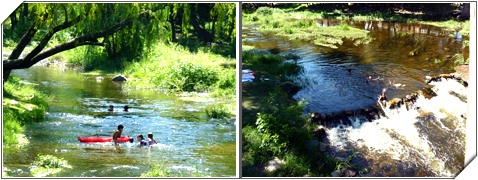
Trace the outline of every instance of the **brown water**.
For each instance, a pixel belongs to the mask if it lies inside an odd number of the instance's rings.
[[[423,88],[433,86],[425,84],[425,75],[435,76],[439,74],[454,72],[453,56],[462,52],[467,59],[468,50],[462,48],[462,42],[466,37],[434,26],[410,23],[347,21],[349,25],[369,31],[369,36],[375,39],[370,44],[358,46],[353,45],[350,41],[346,41],[336,49],[318,46],[311,42],[291,41],[283,37],[261,34],[255,26],[245,24],[243,30],[243,44],[262,49],[279,48],[282,54],[294,53],[302,58],[297,62],[305,69],[294,81],[303,87],[293,98],[298,99],[305,99],[308,103],[303,112],[337,113],[346,110],[357,110],[375,105],[381,92],[385,91],[389,99],[402,97]],[[466,96],[468,90],[454,81],[433,84],[441,94],[431,100],[420,97],[416,106],[434,114],[424,120],[417,117],[421,114],[416,110],[409,111],[404,108],[386,111],[387,116],[369,123],[364,117],[350,116],[345,119],[337,119],[334,126],[327,129],[330,146],[326,151],[332,156],[346,157],[354,152],[360,153],[352,162],[358,165],[359,176],[437,176],[452,177],[459,173],[464,166],[465,143],[465,120],[459,116],[467,113],[467,103],[459,100],[447,92],[453,91]],[[342,23],[334,20],[316,20],[316,26],[332,26]],[[368,81],[369,76],[378,80]],[[348,74],[346,69],[351,69],[352,73]]]
[[[305,86],[296,96],[296,99],[306,98],[309,103],[306,111],[328,113],[360,108],[369,105],[375,104],[378,95],[385,89],[389,98],[400,97],[427,86],[424,82],[426,75],[435,75],[453,72],[453,64],[451,58],[446,58],[463,52],[461,39],[450,37],[453,33],[433,26],[409,23],[368,22],[350,21],[346,23],[356,27],[367,30],[374,41],[368,45],[356,46],[349,41],[345,41],[343,45],[336,49],[318,46],[310,42],[298,41],[290,41],[283,37],[275,36],[261,35],[254,26],[246,26],[242,32],[246,35],[243,39],[243,44],[254,46],[260,49],[268,49],[277,48],[281,50],[283,54],[291,53],[301,56],[300,64],[304,69],[304,73],[295,81]],[[329,26],[341,24],[333,20],[317,20],[317,26]],[[421,49],[417,55],[409,56],[410,52],[417,48]],[[365,81],[370,76],[374,78],[380,77],[380,81]],[[405,86],[398,88],[389,84],[404,84]],[[352,75],[347,75],[347,69],[352,69]],[[464,55],[467,56],[467,50]]]
[[[170,171],[170,176],[199,176],[220,177],[236,175],[236,150],[235,146],[236,129],[233,123],[229,124],[224,121],[208,119],[203,112],[207,105],[222,103],[210,100],[203,102],[182,100],[177,96],[165,94],[147,90],[126,90],[121,84],[113,83],[110,77],[106,77],[102,80],[97,80],[96,76],[86,75],[70,70],[63,71],[58,68],[33,67],[26,70],[13,71],[13,75],[37,84],[36,88],[54,98],[49,103],[50,109],[45,121],[26,126],[25,134],[30,143],[21,149],[3,148],[3,167],[7,168],[8,175],[16,177],[27,177],[32,176],[29,170],[30,165],[38,154],[49,154],[65,159],[73,168],[64,170],[57,174],[51,175],[57,177],[137,177],[146,172],[150,171],[152,165],[163,165],[163,171]],[[136,147],[136,144],[127,143],[122,144],[118,150],[110,143],[87,144],[79,143],[76,137],[81,136],[105,135],[110,136],[120,123],[125,126],[122,134],[136,137],[137,133],[145,135],[151,131],[159,144],[150,150]],[[117,112],[111,113],[106,111],[110,104],[114,105]],[[123,105],[130,106],[129,112],[121,112]]]

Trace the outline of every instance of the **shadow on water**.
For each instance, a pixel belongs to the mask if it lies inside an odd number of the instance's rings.
[[[190,101],[184,101],[173,95],[167,95],[147,90],[125,90],[120,85],[113,83],[108,76],[101,79],[71,71],[62,71],[58,69],[41,67],[33,67],[26,70],[13,71],[13,75],[38,84],[36,88],[51,96],[49,113],[44,121],[26,126],[25,134],[30,143],[21,149],[4,149],[4,166],[9,169],[8,174],[12,176],[32,176],[29,172],[29,166],[38,154],[49,154],[65,159],[73,168],[64,170],[52,176],[61,177],[137,177],[151,170],[151,167],[157,164],[164,164],[164,168],[173,169],[178,166],[187,168],[181,173],[202,176],[222,177],[227,176],[235,176],[235,162],[230,160],[230,156],[235,155],[235,125],[219,122],[210,122],[204,115],[204,109],[208,104],[218,102],[210,102],[206,103]],[[110,143],[83,144],[78,142],[77,137],[82,136],[94,136],[98,135],[111,136],[119,124],[124,124],[123,134],[134,138],[135,144],[125,143],[116,148]],[[151,131],[159,144],[151,149],[136,147],[136,135],[141,134],[145,137]],[[115,112],[106,112],[110,104],[115,107]],[[121,111],[124,104],[130,107],[128,112]],[[200,174],[195,173],[207,169],[208,173]],[[213,146],[224,148],[209,149]]]

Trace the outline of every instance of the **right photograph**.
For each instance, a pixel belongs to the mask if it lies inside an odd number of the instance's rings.
[[[468,88],[470,52],[470,3],[242,3],[242,177],[456,177],[465,167],[466,123],[469,112],[469,102],[473,97]]]

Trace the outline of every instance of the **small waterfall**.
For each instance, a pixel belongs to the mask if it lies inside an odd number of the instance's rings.
[[[359,151],[369,160],[369,167],[378,174],[386,176],[428,176],[451,177],[456,176],[464,167],[465,143],[465,122],[468,109],[466,98],[469,90],[455,80],[442,79],[442,81],[431,83],[433,90],[437,95],[429,100],[420,95],[409,111],[405,106],[394,109],[385,108],[385,117],[369,122],[362,117],[352,116],[348,117],[350,121],[349,125],[343,124],[328,129],[328,137],[332,147],[339,151]],[[407,162],[407,168],[393,168],[399,163]]]

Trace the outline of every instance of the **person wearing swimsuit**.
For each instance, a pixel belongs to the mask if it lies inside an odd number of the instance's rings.
[[[156,144],[157,144],[157,142],[153,137],[153,133],[151,132],[147,134],[148,138],[148,147],[151,147],[151,145]]]

